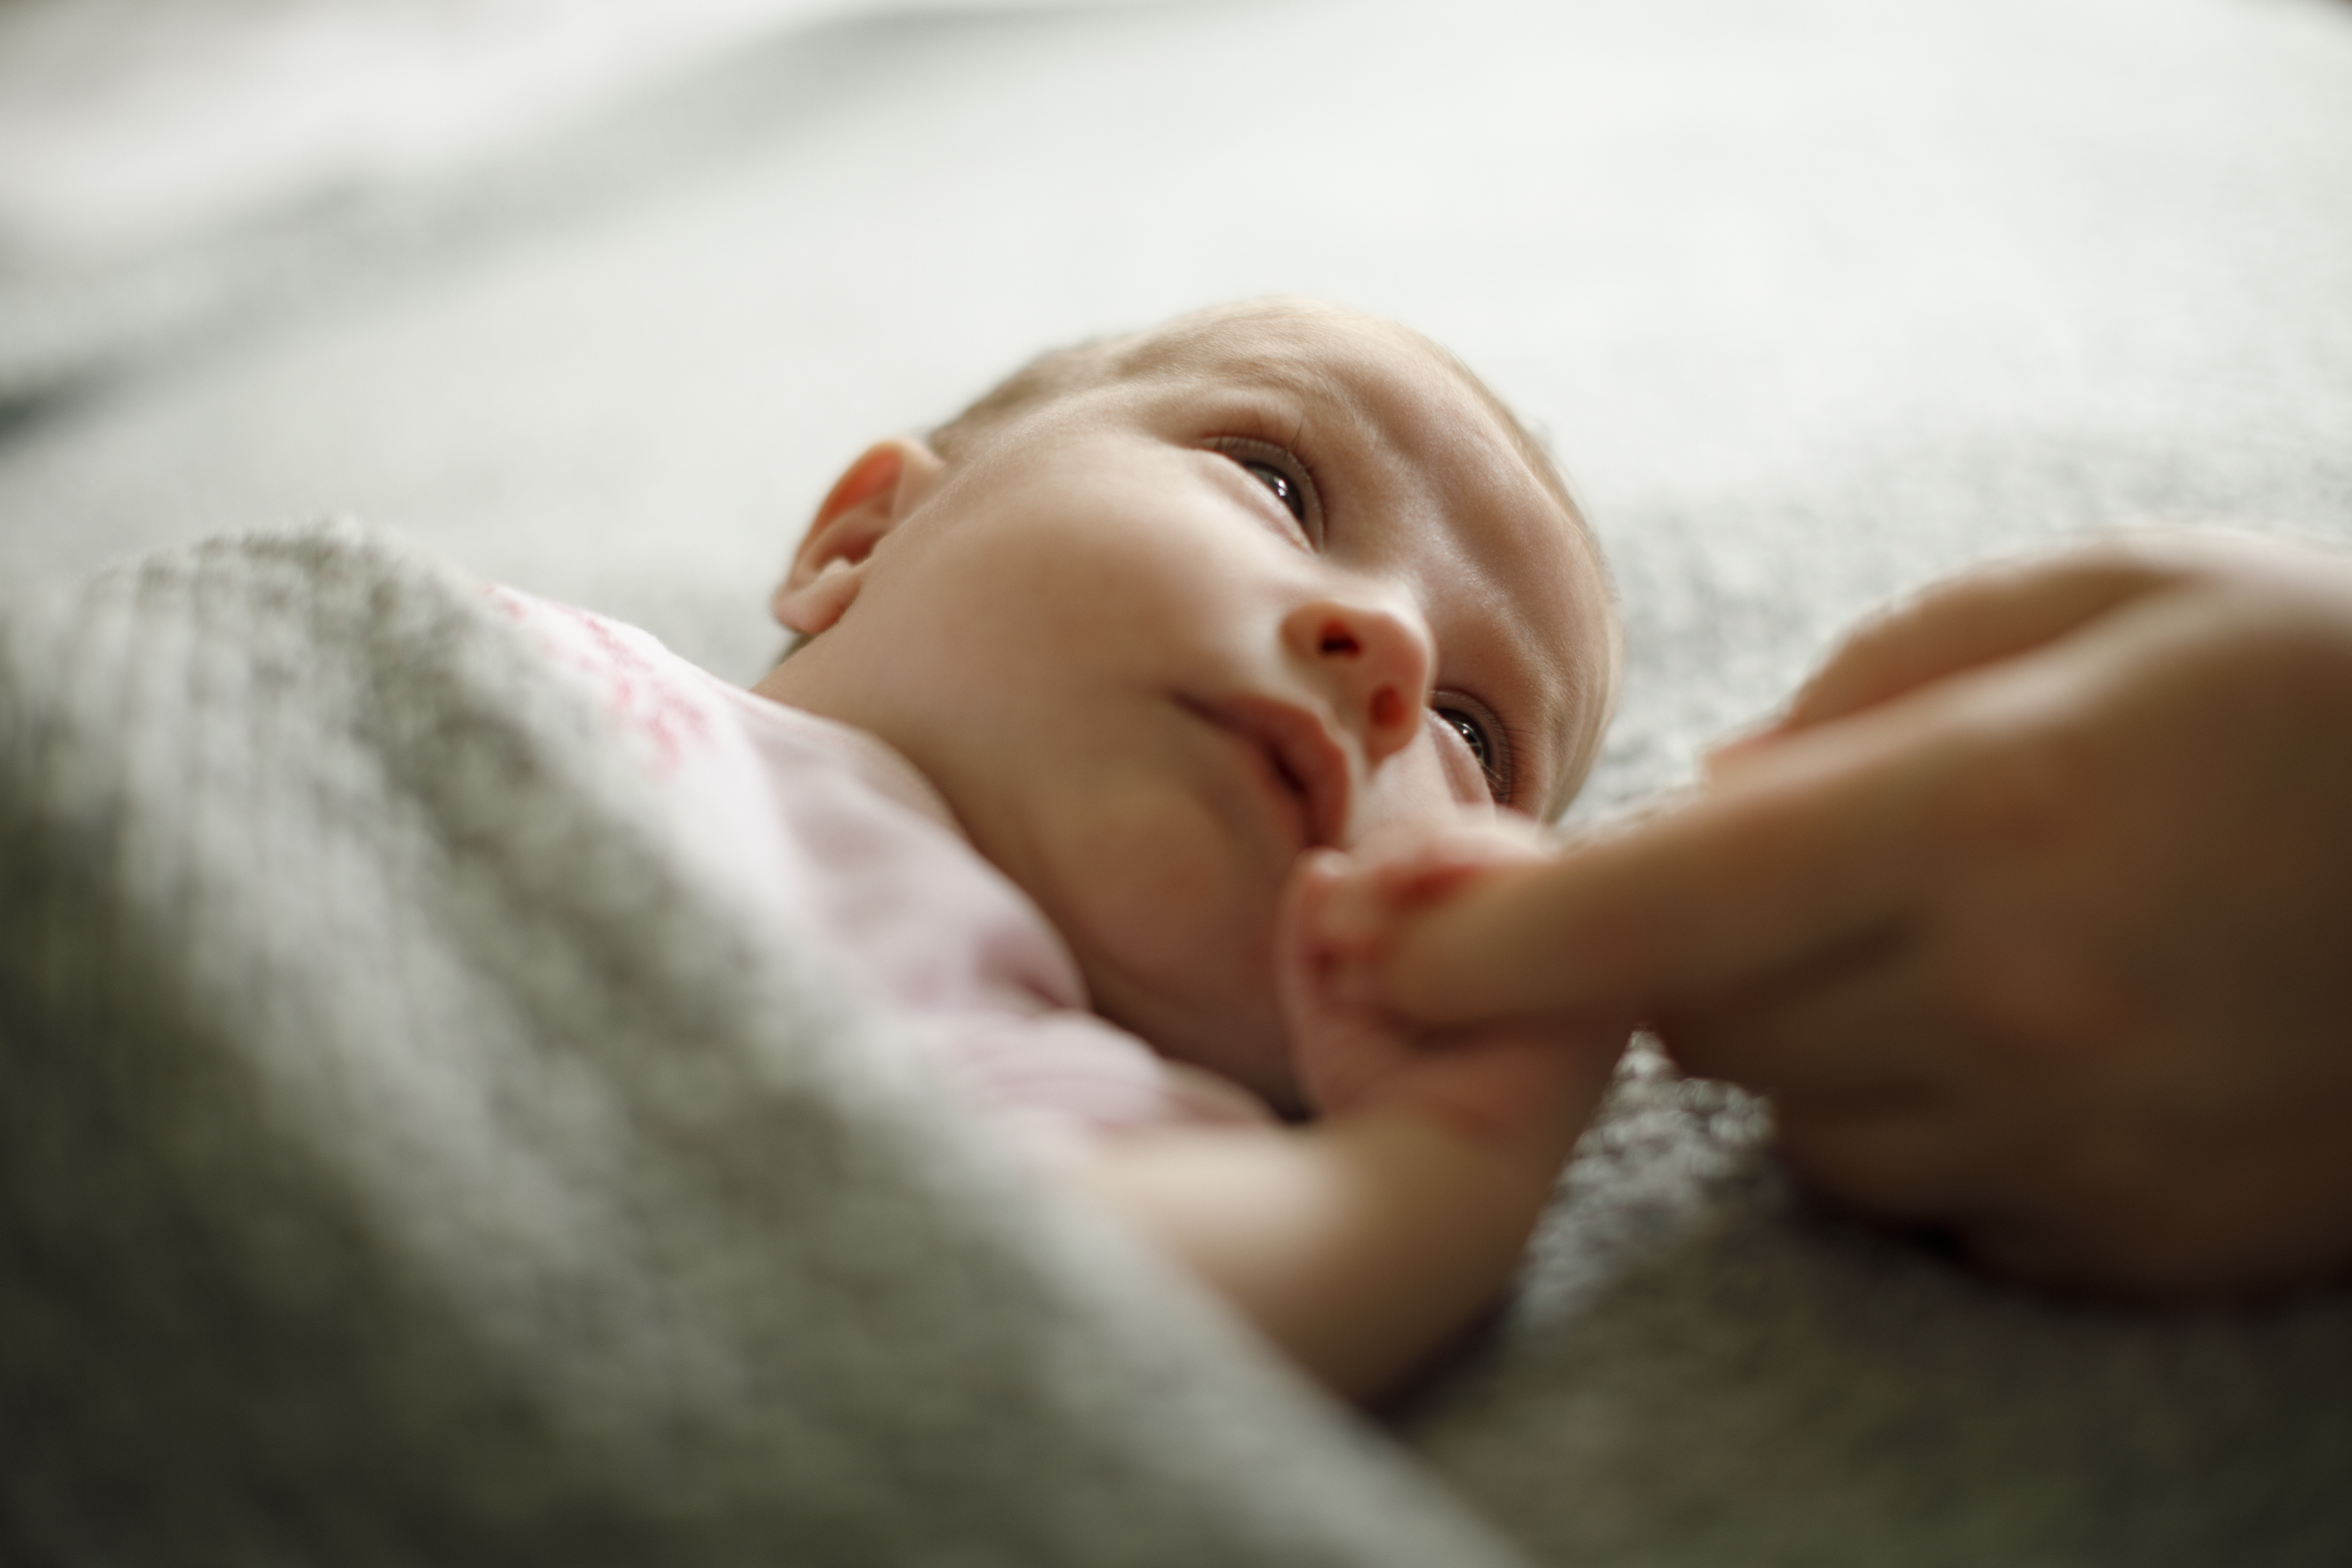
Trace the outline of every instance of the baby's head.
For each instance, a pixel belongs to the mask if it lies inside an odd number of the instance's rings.
[[[1209,1068],[1288,1108],[1297,1100],[1271,983],[1271,935],[1278,889],[1303,848],[1352,845],[1376,827],[1496,804],[1548,818],[1563,809],[1593,760],[1614,694],[1620,644],[1600,555],[1549,462],[1496,398],[1450,356],[1398,325],[1315,303],[1276,300],[1221,308],[1036,361],[927,440],[892,439],[866,452],[828,495],[773,602],[779,621],[810,639],[758,689],[878,734],[936,784],[979,850],[1033,896],[1072,947],[1099,1010],[1174,1058]]]

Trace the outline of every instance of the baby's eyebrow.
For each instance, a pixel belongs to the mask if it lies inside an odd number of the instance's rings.
[[[1287,394],[1304,404],[1337,405],[1359,413],[1364,412],[1360,402],[1345,380],[1315,364],[1288,363],[1273,359],[1260,359],[1250,362],[1238,380]]]
[[[1298,343],[1284,342],[1276,334],[1238,332],[1212,327],[1201,332],[1146,342],[1131,351],[1120,367],[1123,374],[1138,381],[1165,374],[1226,387],[1252,387],[1278,393],[1299,404],[1343,408],[1357,418],[1370,418],[1370,411],[1346,379],[1321,363],[1324,356]]]

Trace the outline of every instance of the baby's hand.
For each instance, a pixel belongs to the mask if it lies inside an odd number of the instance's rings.
[[[1349,855],[1327,849],[1303,858],[1292,874],[1278,930],[1277,980],[1300,1086],[1314,1109],[1328,1116],[1381,1105],[1407,1107],[1473,1139],[1538,1145],[1562,1159],[1599,1102],[1631,1026],[1568,1026],[1555,1019],[1512,1019],[1433,1033],[1377,1005],[1371,981],[1411,919],[1474,882],[1547,861],[1552,850],[1539,829],[1522,819],[1465,816],[1453,825],[1377,839]]]

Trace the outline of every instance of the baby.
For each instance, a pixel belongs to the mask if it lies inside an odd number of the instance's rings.
[[[688,825],[755,895],[827,933],[935,1047],[945,1071],[1048,1156],[1053,1168],[1139,1226],[1331,1389],[1360,1398],[1390,1389],[1488,1302],[1509,1276],[1568,1152],[1603,1089],[1622,1033],[1509,1025],[1424,1038],[1332,991],[1320,907],[1354,849],[1372,841],[1388,896],[1410,902],[1489,862],[1540,853],[1528,818],[1557,816],[1593,761],[1618,679],[1618,638],[1599,554],[1549,461],[1491,394],[1442,351],[1396,325],[1313,303],[1273,300],[1214,310],[1035,361],[930,437],[886,439],[856,459],[824,499],[772,604],[797,647],[749,693],[720,685],[628,629],[508,595],[510,610],[597,677],[607,700],[633,717]]]

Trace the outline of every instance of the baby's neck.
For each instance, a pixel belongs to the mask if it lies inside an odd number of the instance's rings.
[[[905,754],[872,731],[777,696],[769,685],[774,671],[749,689],[751,696],[791,710],[803,721],[824,728],[867,785],[905,807],[935,820],[969,844],[969,835],[935,784]]]

